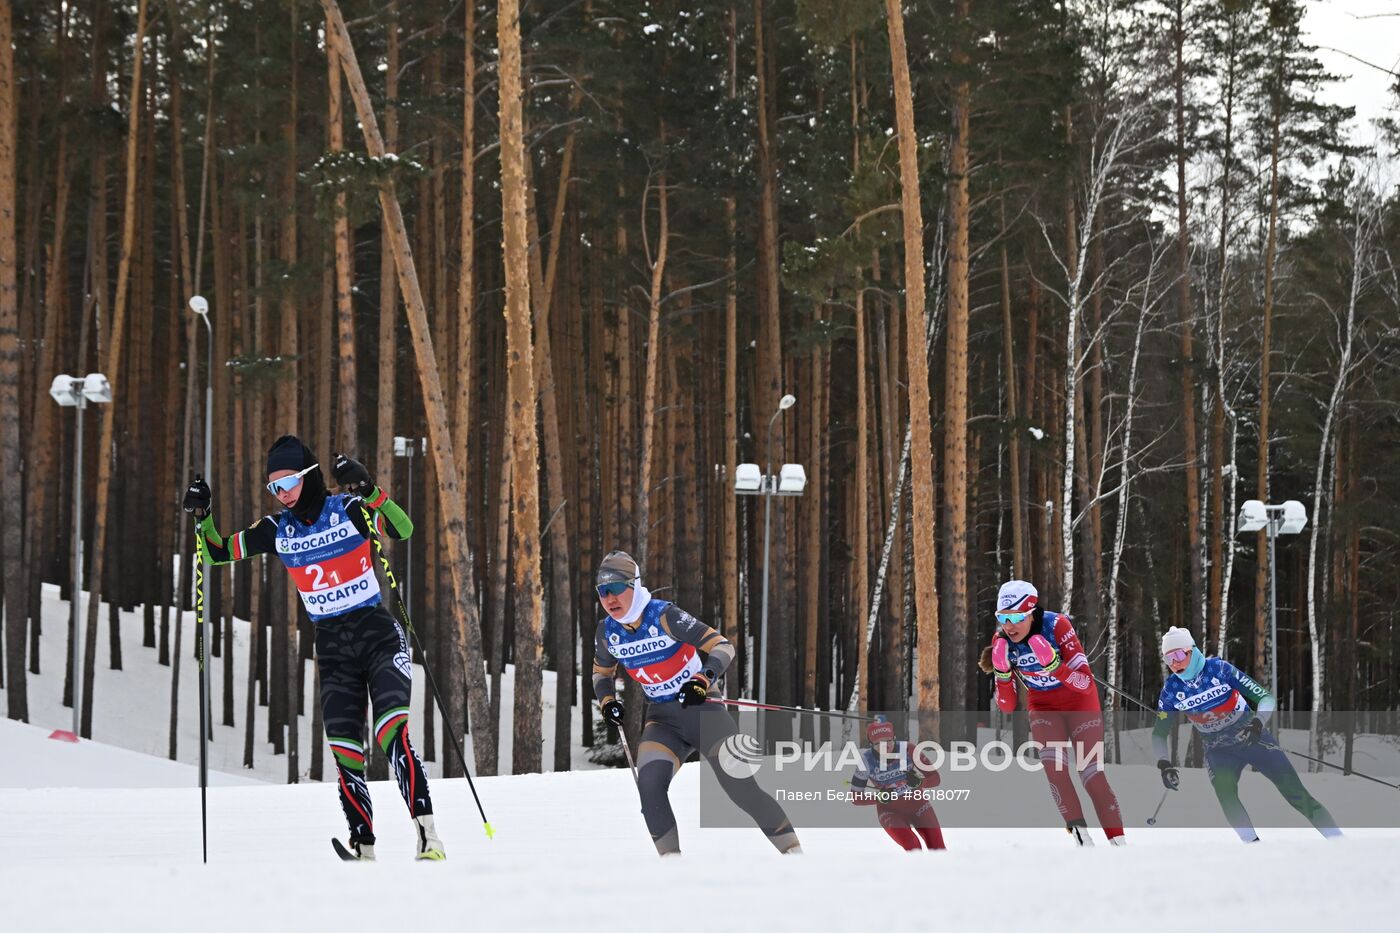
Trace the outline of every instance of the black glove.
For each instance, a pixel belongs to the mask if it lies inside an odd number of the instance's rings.
[[[201,475],[197,474],[187,489],[182,502],[183,510],[201,519],[209,512],[212,502],[212,491]]]
[[[624,716],[624,709],[621,703],[615,699],[611,699],[602,705],[601,710],[603,717],[606,721],[619,726],[622,724]]]
[[[924,783],[924,773],[917,768],[911,768],[906,771],[906,778],[907,786],[912,790],[919,788]]]
[[[683,684],[679,691],[679,703],[684,708],[701,705],[706,702],[709,681],[702,676],[697,676]]]
[[[366,498],[373,488],[373,484],[365,466],[358,461],[347,457],[343,454],[336,454],[336,458],[332,467],[332,473],[337,485],[356,495]]]
[[[1259,741],[1263,728],[1263,724],[1260,719],[1255,718],[1250,721],[1245,730],[1244,737],[1244,744],[1247,746],[1253,746]]]
[[[1171,764],[1170,760],[1166,759],[1160,759],[1157,763],[1161,775],[1161,779],[1164,787],[1168,790],[1174,791],[1179,789],[1180,777],[1178,769]]]

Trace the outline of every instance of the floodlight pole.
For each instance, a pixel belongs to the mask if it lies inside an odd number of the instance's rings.
[[[73,734],[76,739],[80,734],[80,701],[82,681],[81,658],[81,632],[79,626],[79,607],[81,588],[83,551],[82,547],[83,449],[83,414],[88,399],[78,390],[76,406],[77,410],[74,465],[74,487],[73,504],[74,522],[71,595],[70,600],[70,653],[72,668],[72,684]]]
[[[1240,511],[1241,531],[1245,533],[1264,531],[1267,537],[1267,561],[1269,580],[1269,587],[1267,596],[1269,620],[1270,664],[1269,685],[1276,693],[1279,689],[1277,663],[1279,650],[1277,634],[1276,539],[1281,534],[1296,534],[1305,526],[1307,519],[1305,506],[1293,499],[1278,505],[1267,504],[1259,500],[1247,500]]]
[[[786,409],[796,402],[792,395],[785,395],[770,420],[767,439],[767,456],[764,474],[761,481],[760,494],[764,497],[765,507],[763,568],[760,639],[761,645],[759,687],[760,702],[768,702],[768,658],[770,653],[768,640],[769,564],[772,496],[777,493],[776,482],[772,474],[772,445],[774,424]]]
[[[1280,688],[1277,673],[1278,643],[1277,636],[1277,616],[1275,543],[1279,528],[1283,520],[1282,513],[1271,508],[1268,514],[1267,534],[1268,544],[1270,634],[1270,689],[1279,694]]]

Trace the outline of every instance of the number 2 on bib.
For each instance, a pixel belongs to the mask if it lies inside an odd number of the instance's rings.
[[[319,565],[314,564],[306,566],[305,570],[307,574],[313,577],[312,590],[318,590],[327,588],[331,585],[324,581],[324,569]]]

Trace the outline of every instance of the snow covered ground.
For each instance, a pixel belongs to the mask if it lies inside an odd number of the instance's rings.
[[[1075,849],[1061,829],[946,829],[948,852],[904,854],[877,829],[799,829],[805,855],[779,857],[755,830],[700,828],[699,765],[686,765],[671,788],[685,856],[659,861],[650,843],[628,770],[479,778],[476,784],[497,835],[487,840],[465,779],[434,780],[432,794],[448,861],[415,864],[410,824],[392,784],[373,784],[380,861],[349,865],[336,860],[327,840],[345,831],[333,784],[285,781],[285,762],[260,741],[255,772],[241,769],[242,730],[217,727],[214,776],[209,794],[209,865],[200,862],[200,807],[194,767],[197,719],[182,715],[180,762],[164,760],[170,675],[139,642],[139,621],[126,618],[126,671],[99,670],[96,740],[73,745],[48,739],[50,729],[68,727],[71,713],[59,704],[66,606],[48,593],[43,676],[31,681],[35,726],[0,721],[0,910],[5,930],[309,931],[332,924],[384,929],[701,929],[822,930],[880,925],[960,931],[1024,919],[1087,931],[1173,931],[1193,922],[1289,933],[1339,927],[1400,929],[1376,879],[1400,857],[1400,830],[1349,830],[1346,839],[1327,843],[1310,829],[1263,829],[1264,843],[1245,848],[1229,829],[1146,829],[1138,797],[1156,803],[1155,768],[1113,768],[1128,817],[1129,847]],[[1306,776],[1325,803],[1344,797],[1357,779],[1333,774]],[[1247,803],[1262,814],[1276,794],[1258,777],[1246,785]],[[181,711],[194,710],[197,686],[189,664],[183,666]],[[308,762],[310,718],[303,721],[303,762]]]
[[[115,672],[108,665],[107,607],[102,605],[94,693],[93,740],[160,757],[168,757],[172,668],[158,664],[156,648],[143,648],[141,611],[121,612],[123,669]],[[211,769],[285,784],[287,777],[286,755],[274,755],[267,739],[266,707],[256,707],[254,768],[243,768],[249,624],[235,619],[234,680],[234,727],[222,726],[223,658],[210,660],[214,729],[209,753]],[[72,729],[72,709],[61,704],[67,648],[69,602],[60,599],[58,587],[46,584],[43,589],[43,632],[40,642],[41,675],[28,675],[30,722],[51,729]],[[198,763],[198,677],[193,657],[194,613],[185,613],[180,676],[177,761]],[[309,780],[311,742],[324,742],[324,736],[311,736],[313,680],[307,664],[305,711],[299,722],[299,758],[301,778]],[[514,701],[512,667],[508,666],[502,677],[502,719],[500,759],[504,772],[510,770],[512,739],[509,717]],[[545,727],[543,759],[545,767],[552,767],[555,674],[545,671],[541,714]],[[427,681],[420,666],[415,665],[411,734],[421,753],[424,749],[422,715]],[[425,763],[430,776],[438,775],[448,750],[440,715],[436,714],[437,755]],[[586,749],[580,748],[581,725],[576,712],[573,723],[572,762],[574,768],[591,768]],[[325,753],[321,780],[334,779],[333,756]],[[7,715],[8,697],[0,690],[0,716]],[[466,755],[471,758],[470,738],[466,739]]]
[[[657,860],[647,836],[629,773],[617,770],[480,779],[477,783],[497,835],[487,840],[464,779],[434,781],[432,793],[449,859],[441,864],[413,862],[410,826],[392,785],[374,784],[380,861],[371,865],[338,862],[327,841],[345,828],[328,784],[217,786],[209,791],[210,864],[200,863],[199,797],[196,788],[0,788],[0,895],[7,930],[52,931],[95,929],[181,931],[313,930],[348,923],[359,929],[696,929],[814,930],[867,928],[878,922],[908,929],[971,930],[1030,916],[1078,930],[1178,931],[1190,922],[1289,933],[1340,927],[1396,929],[1393,910],[1375,880],[1400,854],[1400,831],[1359,831],[1330,844],[1309,830],[1269,830],[1264,844],[1244,848],[1229,830],[1130,830],[1130,847],[1075,850],[1061,830],[947,830],[948,852],[904,854],[878,830],[803,830],[804,856],[779,857],[755,830],[699,828],[697,765],[687,765],[671,788],[685,853],[680,859]],[[46,775],[74,748],[39,737],[17,742],[14,731],[34,728],[12,725],[0,736],[11,770]],[[143,780],[141,756],[122,755],[106,759],[114,783]],[[109,755],[92,742],[82,744],[84,753]]]

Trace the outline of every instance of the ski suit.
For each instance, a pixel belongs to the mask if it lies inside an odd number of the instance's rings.
[[[998,708],[1007,713],[1017,709],[1016,679],[1026,686],[1032,738],[1043,747],[1040,754],[1053,799],[1067,824],[1083,820],[1083,810],[1067,766],[1072,753],[1083,785],[1091,799],[1102,828],[1110,840],[1123,835],[1122,818],[1117,799],[1102,768],[1104,751],[1104,729],[1097,687],[1069,616],[1036,608],[1038,619],[1025,640],[1018,643],[1007,638],[1011,674],[996,674],[995,691]],[[1050,664],[1041,665],[1028,643],[1036,633],[1044,637],[1055,650]]]
[[[724,792],[748,814],[780,853],[798,846],[798,839],[782,807],[751,777],[733,777],[721,767],[716,757],[724,740],[738,731],[732,718],[722,704],[704,703],[685,709],[678,701],[681,686],[701,672],[714,685],[735,657],[733,646],[718,632],[668,601],[653,598],[630,626],[606,616],[596,629],[592,684],[600,706],[616,698],[614,677],[620,664],[646,695],[645,722],[637,754],[638,781],[644,818],[659,855],[680,852],[676,820],[668,798],[668,788],[677,770],[694,750],[706,760]]]
[[[1158,719],[1153,731],[1153,745],[1159,759],[1170,759],[1168,739],[1178,714],[1182,712],[1202,736],[1209,778],[1225,816],[1242,841],[1251,843],[1259,838],[1238,794],[1238,783],[1246,765],[1252,765],[1275,785],[1284,798],[1326,838],[1342,835],[1328,810],[1307,791],[1285,752],[1267,729],[1260,732],[1257,741],[1249,743],[1249,725],[1256,717],[1264,724],[1276,705],[1273,697],[1259,684],[1220,657],[1206,658],[1197,677],[1188,680],[1175,673],[1169,674],[1159,697]]]
[[[210,514],[199,522],[201,545],[216,566],[274,552],[286,567],[315,626],[316,663],[320,677],[320,698],[326,735],[336,761],[339,796],[353,841],[374,844],[372,807],[365,775],[365,724],[369,704],[374,708],[373,736],[391,764],[400,790],[412,818],[433,813],[424,767],[408,738],[412,667],[405,634],[384,606],[369,541],[372,533],[403,540],[414,530],[408,515],[381,490],[374,489],[367,500],[351,494],[328,494],[318,517],[308,525],[289,510],[262,517],[245,530],[226,538],[220,535]]]
[[[937,787],[940,781],[937,771],[906,742],[900,741],[885,749],[868,746],[861,749],[862,768],[851,780],[852,802],[857,805],[874,805],[880,825],[893,840],[906,850],[945,849],[945,844],[932,802],[910,786],[908,775],[912,769],[925,776],[919,788]]]

